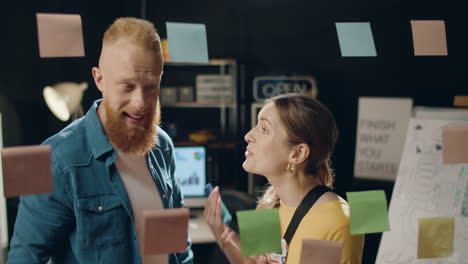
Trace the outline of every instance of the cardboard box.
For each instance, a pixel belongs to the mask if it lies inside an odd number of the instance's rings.
[[[162,87],[160,93],[160,101],[162,105],[175,104],[177,101],[177,87]]]
[[[194,90],[192,86],[181,86],[183,87],[178,87],[178,92],[179,96],[178,101],[181,102],[193,102],[194,100]]]
[[[196,88],[197,102],[214,103],[230,103],[234,102],[235,95],[236,89],[235,91],[234,83],[233,79],[231,75],[197,75],[196,80]]]

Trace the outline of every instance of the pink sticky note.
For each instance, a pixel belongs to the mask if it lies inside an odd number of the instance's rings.
[[[309,239],[304,239],[302,245],[300,264],[313,264],[317,263],[324,264],[340,264],[342,252],[342,242],[334,241],[319,240]]]
[[[417,21],[413,20],[411,22],[413,38],[414,50],[414,56],[448,56],[446,37],[445,24],[443,20],[427,21]]]
[[[80,15],[74,14],[49,14],[40,13],[36,14],[37,19],[38,35],[40,57],[44,58],[51,57],[80,57],[84,56],[84,46],[83,39],[82,24]]]
[[[442,128],[443,160],[443,164],[451,164],[468,163],[468,125],[454,125],[450,126],[446,126]]]
[[[144,224],[144,232],[143,255],[168,254],[172,253],[185,252],[187,245],[189,212],[187,208],[178,208],[174,209],[154,210],[143,210]]]
[[[48,144],[43,146],[26,146],[3,148],[1,152],[2,156],[3,173],[4,181],[4,191],[5,197],[16,197],[22,195],[48,193],[53,192],[53,185],[51,167],[51,148]]]

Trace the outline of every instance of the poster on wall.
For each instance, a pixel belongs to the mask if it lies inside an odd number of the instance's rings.
[[[404,144],[405,137],[409,120],[411,116],[413,103],[411,98],[388,98],[366,97],[360,97],[359,100],[355,160],[354,169],[354,174],[356,178],[361,178],[392,181],[395,180]]]
[[[376,261],[377,264],[396,264],[400,263],[411,264],[466,263],[468,252],[466,248],[468,241],[468,163],[450,164],[444,163],[443,156],[446,146],[443,137],[444,128],[462,125],[468,125],[467,121],[445,120],[411,119],[409,123],[404,149],[393,191],[389,211],[389,217],[390,231],[383,233]],[[460,147],[465,147],[461,143]]]

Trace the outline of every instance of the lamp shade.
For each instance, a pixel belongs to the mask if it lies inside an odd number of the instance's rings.
[[[48,86],[44,87],[43,91],[43,95],[46,103],[50,110],[56,117],[62,121],[68,121],[72,116],[72,120],[78,118],[83,115],[83,111],[81,105],[81,101],[83,96],[83,92],[87,89],[88,85],[86,82],[79,83],[69,82],[62,82],[56,84],[52,86]]]

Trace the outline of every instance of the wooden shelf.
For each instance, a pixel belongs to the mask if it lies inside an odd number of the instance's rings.
[[[200,63],[180,62],[172,62],[170,61],[164,62],[164,65],[171,66],[220,66],[233,64],[237,63],[235,59],[226,58],[228,59],[209,59],[209,62],[207,63]]]

